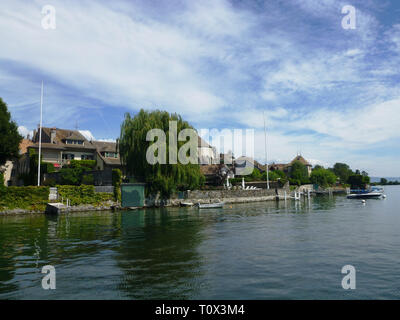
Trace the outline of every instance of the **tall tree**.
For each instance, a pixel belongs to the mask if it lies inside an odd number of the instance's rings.
[[[353,173],[349,166],[347,164],[343,163],[335,163],[334,168],[333,166],[333,171],[336,176],[339,177],[340,181],[343,183],[347,183],[350,175],[354,174]]]
[[[169,136],[169,125],[170,121],[176,121],[177,125],[176,129],[178,133],[184,129],[194,129],[185,121],[179,115],[157,110],[150,112],[140,110],[133,118],[127,113],[121,127],[120,137],[118,140],[118,146],[122,161],[126,168],[127,174],[135,177],[136,179],[147,183],[147,192],[150,193],[160,192],[162,196],[167,197],[176,190],[185,190],[197,188],[203,184],[205,179],[201,172],[198,164],[183,164],[178,161],[176,164],[170,164],[168,160],[166,164],[155,163],[150,165],[146,156],[149,147],[161,142],[159,140],[152,142],[146,139],[148,132],[152,129],[159,129],[166,134],[166,146],[165,150],[159,150],[155,152],[158,156],[165,151],[167,158],[169,154],[170,140],[174,138]],[[177,147],[178,149],[188,141],[177,141]]]
[[[9,111],[5,102],[0,98],[0,165],[5,165],[6,161],[15,158],[19,156],[19,145],[23,137],[18,133],[18,128],[16,123],[11,120],[11,115]]]
[[[309,182],[308,173],[307,167],[301,162],[299,161],[294,161],[291,167],[290,174],[290,178],[298,181],[302,184],[308,183]]]
[[[332,185],[336,182],[336,178],[337,178],[333,172],[331,170],[325,169],[321,167],[321,168],[314,169],[311,174],[310,179],[312,183],[322,187],[324,187]]]

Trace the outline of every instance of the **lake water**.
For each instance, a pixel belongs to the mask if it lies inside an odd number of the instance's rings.
[[[364,206],[360,200],[349,200],[343,196],[314,198],[309,202],[268,202],[234,205],[226,205],[224,209],[201,210],[188,208],[155,209],[126,212],[78,213],[54,217],[40,215],[17,217],[0,217],[0,299],[376,299],[400,299],[400,186],[386,186],[386,200],[368,200]],[[56,270],[56,290],[43,290],[41,286],[42,275],[41,268],[45,265],[53,265]],[[356,290],[344,290],[341,285],[343,265],[353,265],[356,270]]]

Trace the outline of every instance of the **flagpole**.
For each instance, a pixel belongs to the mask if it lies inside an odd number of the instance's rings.
[[[266,127],[265,116],[265,112],[263,111],[264,128],[265,144],[265,162],[266,166],[267,180],[267,189],[270,189],[269,182],[269,171],[268,167],[267,150],[267,140]]]
[[[38,180],[37,185],[40,186],[40,176],[41,158],[41,152],[42,134],[42,115],[43,97],[43,82],[42,80],[41,90],[41,94],[40,111],[40,116],[39,135],[39,147],[38,166]]]

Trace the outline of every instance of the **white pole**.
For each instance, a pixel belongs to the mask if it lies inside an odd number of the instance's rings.
[[[41,95],[40,112],[40,116],[39,135],[39,147],[38,166],[38,181],[37,185],[40,186],[40,176],[41,158],[41,149],[42,131],[42,114],[43,96],[43,80],[42,82],[41,91]]]
[[[266,129],[265,116],[265,112],[263,111],[264,128],[265,142],[265,161],[266,165],[267,181],[267,189],[270,189],[269,182],[269,172],[268,167],[267,150],[267,140]]]

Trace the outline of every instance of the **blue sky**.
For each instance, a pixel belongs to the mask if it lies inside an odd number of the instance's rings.
[[[270,161],[289,161],[299,152],[314,163],[331,165],[335,162],[347,162],[354,169],[365,170],[375,176],[400,176],[400,168],[397,164],[400,152],[400,90],[398,85],[400,74],[400,5],[399,1],[375,0],[350,1],[328,0],[244,1],[210,0],[200,1],[50,1],[12,1],[0,2],[0,95],[7,103],[14,119],[25,133],[35,128],[39,122],[40,82],[45,82],[44,107],[44,125],[87,130],[97,139],[114,139],[119,136],[120,124],[126,112],[136,113],[140,108],[153,109],[158,108],[180,113],[197,128],[255,128],[255,157],[264,162],[263,110],[266,114],[268,129],[268,152]],[[56,30],[44,30],[41,25],[43,5],[52,4],[56,10]],[[353,5],[356,9],[356,30],[342,29],[343,5]]]

